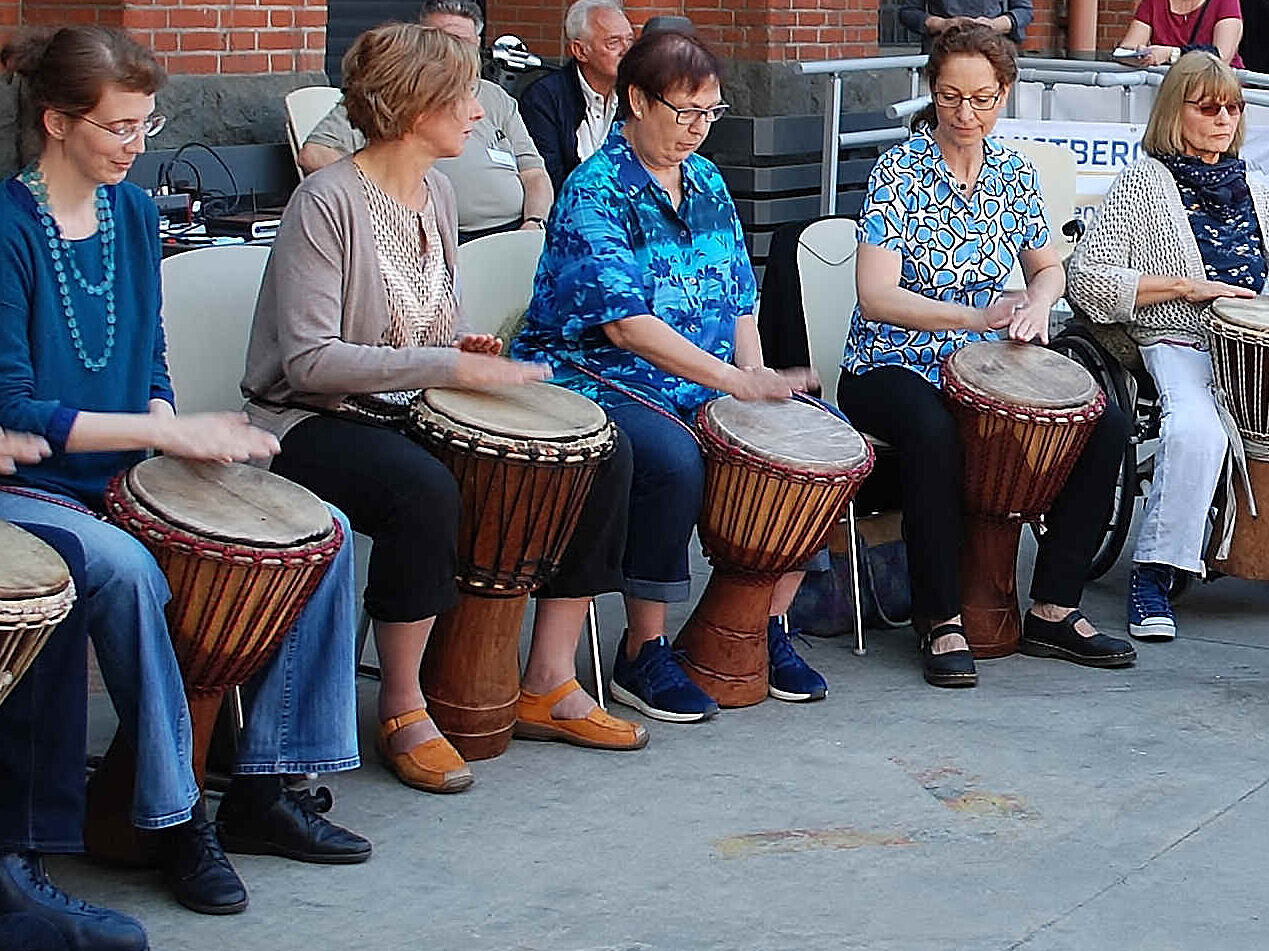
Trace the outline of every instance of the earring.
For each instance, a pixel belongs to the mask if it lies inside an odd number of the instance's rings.
[[[636,118],[640,119],[644,116],[643,115],[642,111],[635,111],[634,115],[635,113]]]

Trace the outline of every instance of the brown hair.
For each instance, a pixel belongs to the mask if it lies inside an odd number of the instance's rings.
[[[988,61],[1001,88],[1013,86],[1018,74],[1016,48],[1011,41],[984,24],[971,23],[951,27],[938,36],[929,55],[925,69],[925,74],[929,88],[933,91],[943,68],[950,57],[961,55],[980,55]],[[932,130],[938,126],[936,105],[932,102],[914,116],[912,123],[913,130],[925,125]]]
[[[1242,101],[1242,88],[1236,73],[1219,58],[1206,51],[1194,51],[1184,55],[1168,71],[1158,89],[1142,141],[1142,150],[1154,157],[1183,154],[1185,149],[1182,132],[1185,101],[1208,98],[1223,103]],[[1245,109],[1238,122],[1236,131],[1226,154],[1237,157],[1245,138],[1246,114]]]
[[[98,26],[71,26],[58,29],[27,32],[6,43],[0,51],[0,69],[11,77],[20,75],[25,81],[25,93],[30,104],[32,130],[44,141],[43,115],[47,109],[77,117],[85,115],[97,106],[107,84],[113,83],[131,92],[154,94],[166,81],[166,74],[149,49],[139,44],[122,31]]]
[[[455,106],[471,89],[479,75],[479,57],[476,48],[438,29],[415,23],[393,23],[372,28],[358,37],[343,58],[344,103],[350,122],[372,142],[402,138],[420,116]]]
[[[721,66],[716,56],[697,35],[670,30],[650,33],[646,32],[633,44],[619,63],[616,86],[619,104],[617,119],[627,119],[632,113],[629,93],[630,87],[637,87],[650,97],[663,96],[668,90],[683,88],[695,92],[711,79],[721,80]]]

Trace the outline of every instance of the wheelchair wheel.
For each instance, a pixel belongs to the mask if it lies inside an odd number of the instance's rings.
[[[1129,391],[1126,371],[1100,344],[1078,326],[1067,328],[1051,341],[1050,347],[1084,366],[1106,393],[1108,400],[1118,407],[1132,421],[1136,415],[1135,401]],[[1116,483],[1112,511],[1103,537],[1090,564],[1089,580],[1100,578],[1115,565],[1127,540],[1135,507],[1137,483],[1137,444],[1131,441],[1125,451]]]

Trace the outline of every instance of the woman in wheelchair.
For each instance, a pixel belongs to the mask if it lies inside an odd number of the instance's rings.
[[[939,391],[940,361],[969,342],[999,337],[1047,342],[1049,310],[1065,289],[1062,269],[1049,235],[1035,171],[1026,160],[988,137],[1018,72],[1012,44],[983,26],[948,29],[935,44],[926,69],[934,104],[916,120],[911,140],[886,152],[874,167],[859,220],[858,305],[846,343],[838,392],[839,407],[863,430],[897,447],[900,461],[904,535],[908,543],[914,624],[919,635],[925,680],[936,686],[973,686],[977,675],[961,626],[960,546],[963,498],[960,435]],[[1131,665],[1136,655],[1128,642],[1099,634],[1077,610],[1090,560],[1107,520],[1128,430],[1123,414],[1111,407],[1100,420],[1047,518],[1049,529],[1041,538],[1020,649],[1040,653],[1057,644],[1063,657],[1093,666]],[[1017,259],[1027,278],[1026,294],[1001,294]]]
[[[1122,324],[1136,343],[1159,392],[1162,417],[1154,476],[1133,558],[1128,608],[1130,635],[1144,640],[1171,640],[1177,632],[1169,596],[1176,571],[1204,573],[1203,549],[1207,513],[1223,469],[1228,443],[1212,393],[1212,365],[1200,318],[1216,297],[1253,297],[1265,287],[1266,261],[1262,222],[1269,209],[1269,191],[1249,180],[1238,152],[1246,133],[1241,86],[1233,71],[1210,53],[1192,52],[1181,58],[1161,83],[1142,143],[1146,155],[1119,175],[1069,264],[1069,297],[1093,322]]]

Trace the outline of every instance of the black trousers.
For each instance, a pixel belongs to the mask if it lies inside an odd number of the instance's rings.
[[[47,853],[81,852],[84,811],[87,714],[87,632],[85,611],[78,603],[55,631],[0,708],[0,851],[14,850]],[[81,598],[86,596],[83,550],[76,536],[62,529],[16,523],[55,548],[67,564]]]
[[[456,603],[456,543],[461,506],[456,481],[444,465],[410,437],[386,427],[321,414],[304,420],[287,433],[271,470],[306,487],[347,514],[354,529],[373,539],[364,606],[373,619],[390,622],[409,622],[436,616]],[[538,594],[545,597],[584,597],[620,589],[631,466],[629,443],[621,437],[615,454],[601,465],[575,531],[556,574]]]
[[[856,427],[891,444],[899,455],[903,534],[907,545],[914,617],[935,622],[961,613],[960,560],[963,502],[963,450],[957,428],[938,388],[917,373],[900,366],[882,366],[857,376],[844,371],[838,385],[838,405]],[[1106,529],[1113,502],[1113,492],[1129,433],[1129,422],[1115,406],[1108,406],[1045,519],[1046,531],[1038,536],[1038,550],[1030,593],[1034,600],[1068,606],[1079,605],[1090,562]]]

